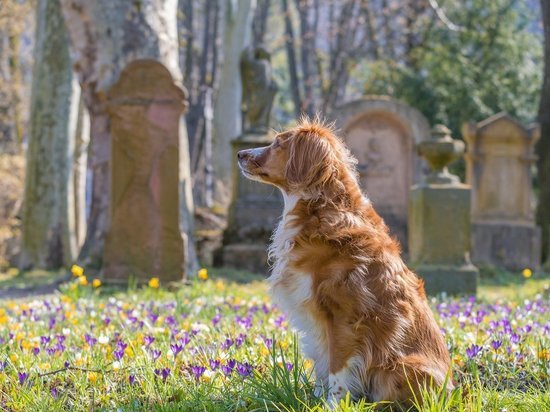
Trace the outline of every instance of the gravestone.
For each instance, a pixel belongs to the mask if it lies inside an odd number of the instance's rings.
[[[122,72],[118,81],[108,92],[108,109],[111,123],[112,137],[111,185],[112,199],[109,230],[107,235],[104,256],[104,280],[111,282],[127,282],[131,276],[141,283],[155,276],[164,281],[182,280],[184,268],[184,243],[180,231],[179,216],[179,128],[182,113],[186,107],[186,97],[184,91],[175,84],[168,70],[161,64],[153,60],[138,60],[130,63]]]
[[[430,136],[430,128],[427,120],[419,111],[401,102],[385,96],[367,96],[361,99],[344,104],[331,113],[330,118],[334,120],[338,129],[343,133],[343,139],[357,160],[361,186],[392,232],[400,242],[406,255],[408,249],[407,228],[407,213],[410,186],[421,181],[425,173],[425,163],[416,153],[415,146]]]
[[[526,128],[505,113],[500,113],[479,123],[469,123],[463,126],[463,136],[468,143],[467,166],[467,181],[472,187],[472,230],[472,260],[477,264],[492,265],[514,271],[526,268],[536,269],[540,266],[541,238],[540,229],[535,225],[534,199],[531,167],[537,159],[532,150],[539,137],[539,129],[537,125]]]
[[[269,53],[262,47],[245,49],[241,57],[241,72],[243,91],[242,96],[243,134],[232,141],[233,171],[233,193],[228,215],[228,224],[224,234],[222,251],[217,263],[236,268],[248,270],[257,273],[268,273],[267,255],[267,247],[272,233],[283,210],[282,196],[277,188],[247,179],[240,171],[237,164],[237,152],[244,149],[267,146],[273,141],[275,133],[268,131],[270,113],[277,88],[272,75]]]
[[[432,295],[444,292],[451,294],[476,294],[478,270],[470,261],[470,186],[461,184],[458,177],[449,173],[447,165],[460,157],[464,151],[464,143],[451,138],[449,129],[439,124],[432,130],[432,138],[418,144],[419,153],[427,160],[433,170],[422,183],[412,186],[409,207],[409,240],[410,264],[424,281],[426,292]]]

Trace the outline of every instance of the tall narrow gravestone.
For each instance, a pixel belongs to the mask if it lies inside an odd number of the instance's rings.
[[[468,143],[467,166],[467,181],[472,187],[472,241],[473,245],[472,258],[476,264],[492,265],[510,270],[520,270],[524,268],[538,268],[540,264],[541,245],[540,230],[535,223],[531,167],[537,159],[532,150],[539,137],[539,128],[535,125],[527,129],[505,113],[500,113],[479,123],[468,123],[463,128],[463,136]]]
[[[111,187],[112,193],[111,220],[104,253],[104,276],[108,282],[125,282],[132,277],[139,281],[145,281],[154,276],[166,281],[182,280],[184,267],[184,246],[179,223],[179,126],[182,113],[186,107],[184,91],[175,84],[168,70],[161,64],[152,60],[137,60],[129,64],[122,72],[118,81],[108,92],[108,108],[110,116],[112,135]]]
[[[410,185],[422,182],[425,166],[422,160],[416,153],[415,145],[429,137],[430,129],[428,122],[422,114],[410,106],[386,96],[366,96],[361,99],[344,104],[331,113],[330,118],[334,120],[338,129],[342,131],[344,140],[352,153],[357,159],[360,184],[390,229],[391,234],[397,237],[401,244],[404,252],[408,252],[407,225],[407,211]]]
[[[427,294],[437,294],[443,292],[451,294],[476,294],[478,271],[471,263],[469,258],[470,244],[470,187],[461,183],[458,177],[449,173],[447,165],[461,156],[464,151],[464,142],[451,139],[449,129],[441,125],[434,127],[431,140],[424,141],[418,145],[418,151],[428,162],[433,170],[427,177],[425,181],[411,188],[409,208],[409,244],[411,265],[423,279]]]

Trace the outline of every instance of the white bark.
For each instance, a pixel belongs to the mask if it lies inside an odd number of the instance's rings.
[[[68,49],[68,40],[58,0],[39,0],[37,7],[37,20],[30,123],[24,203],[22,214],[23,220],[21,268],[26,269],[33,267],[53,269],[68,265],[74,260],[76,253],[76,240],[74,236],[74,220],[72,176],[72,162],[79,94],[79,87],[74,79]]]
[[[73,61],[80,80],[91,121],[91,146],[89,164],[93,173],[92,201],[86,239],[81,255],[85,264],[100,269],[104,242],[109,223],[109,169],[111,138],[110,128],[104,100],[105,94],[118,78],[123,68],[131,61],[142,58],[155,59],[167,67],[175,81],[182,87],[182,75],[179,66],[177,28],[177,0],[143,0],[139,1],[85,0],[61,0],[72,46]],[[192,260],[195,255],[192,234],[193,201],[190,193],[191,181],[187,135],[184,131],[181,135],[180,171],[182,192],[181,215],[181,227],[188,231],[188,269],[195,268],[197,263]],[[185,130],[185,124],[181,126]]]
[[[215,182],[214,187],[214,201],[223,206],[228,206],[231,194],[232,159],[231,140],[236,138],[242,133],[241,104],[242,93],[241,88],[240,63],[241,53],[251,40],[251,23],[256,5],[256,0],[226,0],[225,24],[223,38],[223,62],[220,76],[218,93],[214,105],[213,134],[213,162]]]

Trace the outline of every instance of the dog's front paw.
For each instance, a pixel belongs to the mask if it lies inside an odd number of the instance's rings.
[[[320,383],[316,383],[315,385],[314,392],[313,392],[315,397],[320,398],[323,396],[324,392],[324,388],[322,384]]]

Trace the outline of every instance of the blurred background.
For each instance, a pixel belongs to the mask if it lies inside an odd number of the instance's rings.
[[[410,224],[407,213],[410,187],[423,181],[431,170],[416,152],[422,140],[448,137],[468,141],[466,161],[459,152],[450,170],[471,187],[472,204],[462,227],[473,236],[459,252],[473,255],[475,264],[504,270],[537,269],[548,259],[550,216],[550,8],[544,0],[405,0],[136,0],[0,0],[0,271],[8,277],[31,270],[62,270],[77,262],[109,280],[124,281],[133,275],[148,280],[153,274],[171,279],[195,274],[200,265],[227,265],[262,273],[262,256],[270,231],[281,212],[279,195],[273,190],[241,182],[234,170],[234,149],[269,143],[273,132],[294,124],[299,116],[319,114],[337,124],[358,160],[361,181],[409,256]],[[530,246],[507,260],[508,249],[516,247],[510,237]],[[390,192],[393,185],[404,186],[402,197]],[[475,242],[492,244],[484,253]],[[403,168],[390,169],[380,158]]]

